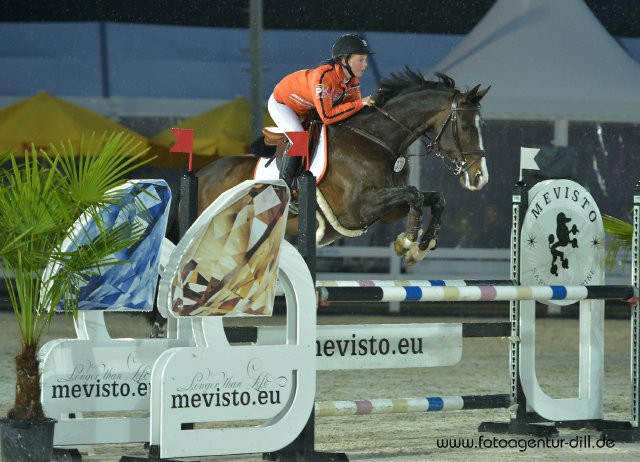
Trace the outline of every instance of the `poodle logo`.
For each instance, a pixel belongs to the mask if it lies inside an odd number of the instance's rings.
[[[557,214],[556,222],[557,220],[556,234],[549,234],[548,238],[550,251],[552,256],[552,260],[550,269],[550,273],[557,277],[558,275],[558,266],[556,262],[559,259],[564,269],[569,269],[569,260],[562,249],[570,244],[572,248],[577,248],[579,247],[577,238],[573,237],[579,233],[577,226],[574,223],[570,230],[566,223],[571,222],[571,218],[568,218],[565,213],[561,212]]]
[[[520,285],[591,285],[604,283],[604,232],[600,212],[593,198],[587,190],[575,182],[563,179],[543,181],[532,187],[528,194],[528,205],[520,231]]]

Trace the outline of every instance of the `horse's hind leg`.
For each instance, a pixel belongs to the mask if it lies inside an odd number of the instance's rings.
[[[395,240],[395,249],[399,256],[405,256],[411,245],[417,246],[416,242],[421,234],[421,223],[424,198],[421,192],[412,186],[387,188],[372,191],[358,197],[358,204],[357,208],[363,221],[369,220],[372,222],[381,219],[386,222],[391,222],[404,216],[408,207],[407,223],[405,232],[400,234]]]
[[[398,256],[404,257],[405,263],[410,266],[414,265],[417,261],[413,255],[417,249],[417,242],[422,233],[421,225],[422,219],[422,211],[424,202],[424,198],[422,193],[414,187],[410,186],[403,189],[405,196],[405,204],[409,204],[409,210],[407,217],[405,228],[405,232],[398,235],[394,243],[394,248]]]
[[[407,246],[404,253],[405,263],[411,266],[422,260],[430,250],[436,249],[437,244],[437,240],[440,228],[442,213],[444,212],[445,202],[443,195],[435,191],[422,191],[423,201],[422,207],[430,207],[430,216],[429,223],[425,230],[420,229],[419,221],[417,221],[418,235],[412,239],[407,239],[411,242]],[[407,223],[407,237],[408,237],[410,225],[412,228],[416,222],[413,216],[414,209],[412,208],[408,216]],[[398,239],[402,238],[402,233],[396,241],[396,252],[398,252]]]

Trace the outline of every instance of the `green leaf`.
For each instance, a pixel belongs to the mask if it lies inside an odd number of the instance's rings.
[[[606,233],[612,236],[612,238],[607,252],[606,263],[609,269],[613,269],[616,263],[621,262],[626,262],[630,251],[633,232],[633,225],[629,222],[618,219],[609,215],[602,214],[604,229]],[[622,253],[622,257],[618,259],[619,253]]]

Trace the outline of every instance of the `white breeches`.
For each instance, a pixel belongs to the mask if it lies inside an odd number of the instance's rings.
[[[289,106],[277,102],[272,94],[268,101],[268,110],[271,117],[278,127],[285,132],[300,132],[304,130],[297,114]]]

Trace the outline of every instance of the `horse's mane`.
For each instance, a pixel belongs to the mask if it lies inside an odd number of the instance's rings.
[[[438,81],[432,81],[425,79],[421,72],[405,66],[404,70],[398,73],[392,73],[381,81],[379,89],[374,92],[373,97],[377,105],[381,107],[385,105],[388,101],[397,96],[426,89],[432,89],[455,90],[455,82],[451,77],[439,72],[434,73],[438,77]]]

